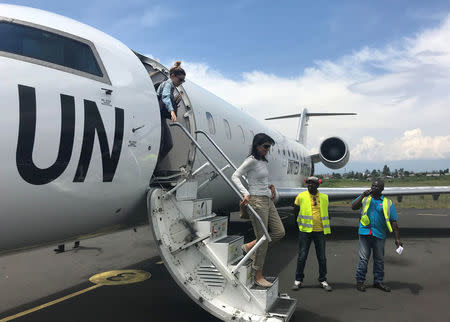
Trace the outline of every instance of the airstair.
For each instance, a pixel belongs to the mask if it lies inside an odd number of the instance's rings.
[[[285,294],[279,294],[277,277],[265,277],[274,284],[269,288],[263,288],[256,285],[253,278],[251,257],[264,240],[270,241],[270,237],[258,214],[249,205],[249,209],[258,220],[264,231],[264,235],[248,253],[244,255],[241,247],[244,242],[244,236],[228,236],[228,216],[218,216],[212,212],[212,199],[197,199],[197,191],[204,183],[199,184],[195,175],[211,165],[215,170],[242,200],[240,193],[202,148],[193,136],[179,122],[170,125],[179,127],[208,161],[195,171],[178,179],[170,185],[156,185],[152,184],[147,196],[148,215],[161,256],[169,272],[181,288],[198,304],[215,316],[225,321],[288,321],[295,310],[296,301]],[[229,166],[236,167],[208,135],[200,130],[196,133],[205,135],[208,139],[228,162]]]

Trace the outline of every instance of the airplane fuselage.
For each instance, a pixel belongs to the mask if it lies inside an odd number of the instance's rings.
[[[0,90],[3,134],[0,138],[1,156],[0,211],[0,252],[71,238],[86,234],[121,227],[145,207],[145,196],[156,165],[161,136],[159,107],[153,83],[143,65],[134,52],[117,40],[95,29],[65,17],[35,9],[0,4],[0,44],[0,59],[1,81]],[[254,133],[266,132],[277,142],[268,158],[272,184],[288,187],[300,187],[304,177],[310,174],[312,165],[309,153],[304,146],[272,130],[252,117],[191,82],[182,85],[191,102],[195,128],[207,132],[238,166],[248,155]],[[53,60],[59,48],[45,47],[47,39],[52,39],[48,43],[56,46],[60,40],[75,41],[88,47],[97,61],[97,68],[95,72]],[[232,209],[237,207],[237,198],[221,179],[215,179],[201,194],[206,197],[213,197],[216,209]],[[206,150],[221,167],[227,163],[206,141],[199,137]],[[192,168],[196,169],[206,161],[197,151]],[[215,129],[211,130],[207,112],[212,117]],[[60,50],[68,50],[65,43]],[[232,172],[229,168],[226,173],[230,177]],[[63,58],[70,61],[66,52]],[[19,43],[16,38],[24,36]]]

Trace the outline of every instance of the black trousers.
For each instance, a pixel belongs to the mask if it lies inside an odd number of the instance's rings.
[[[325,241],[325,234],[321,231],[319,232],[310,232],[312,233],[299,232],[299,247],[298,260],[296,272],[296,281],[303,281],[304,277],[304,270],[310,247],[312,241],[314,241],[319,268],[319,282],[326,281],[327,267],[326,268]]]
[[[169,127],[166,121],[166,118],[162,117],[161,118],[161,143],[158,156],[158,162],[164,158],[169,152],[172,148],[173,146],[173,142]]]

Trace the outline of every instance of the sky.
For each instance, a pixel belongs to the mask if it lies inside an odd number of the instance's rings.
[[[349,144],[352,160],[360,162],[411,160],[450,160],[450,1],[320,1],[211,0],[205,1],[100,0],[82,1],[32,1],[0,1],[6,3],[25,5],[61,14],[95,27],[122,41],[129,47],[143,54],[150,55],[169,67],[176,60],[182,60],[189,79],[240,108],[260,120],[273,116],[298,113],[305,107],[311,112],[356,112],[357,116],[317,118],[310,118],[307,147],[313,153],[317,152],[320,142],[329,136],[340,136]],[[295,138],[298,120],[265,121],[271,127],[290,137]]]

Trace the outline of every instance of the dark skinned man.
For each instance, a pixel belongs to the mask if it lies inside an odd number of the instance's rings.
[[[366,290],[365,281],[368,263],[370,255],[373,250],[373,263],[374,287],[389,293],[391,288],[383,284],[384,274],[384,250],[386,234],[386,229],[390,232],[394,232],[395,244],[398,247],[402,245],[399,235],[399,229],[397,223],[398,217],[392,201],[381,195],[384,188],[384,182],[380,179],[376,179],[372,184],[371,189],[364,191],[363,194],[353,201],[352,206],[353,210],[361,209],[361,216],[359,228],[359,259],[356,272],[356,289],[362,292]]]
[[[316,177],[309,177],[306,181],[308,190],[299,194],[296,198],[294,204],[294,213],[297,217],[297,221],[299,229],[299,253],[295,281],[292,289],[297,290],[302,287],[303,283],[305,265],[311,243],[313,240],[315,246],[317,258],[319,265],[319,282],[321,287],[327,291],[332,291],[331,287],[327,282],[326,276],[327,272],[325,249],[325,235],[331,233],[328,212],[328,195],[318,192],[318,188],[321,181]]]

